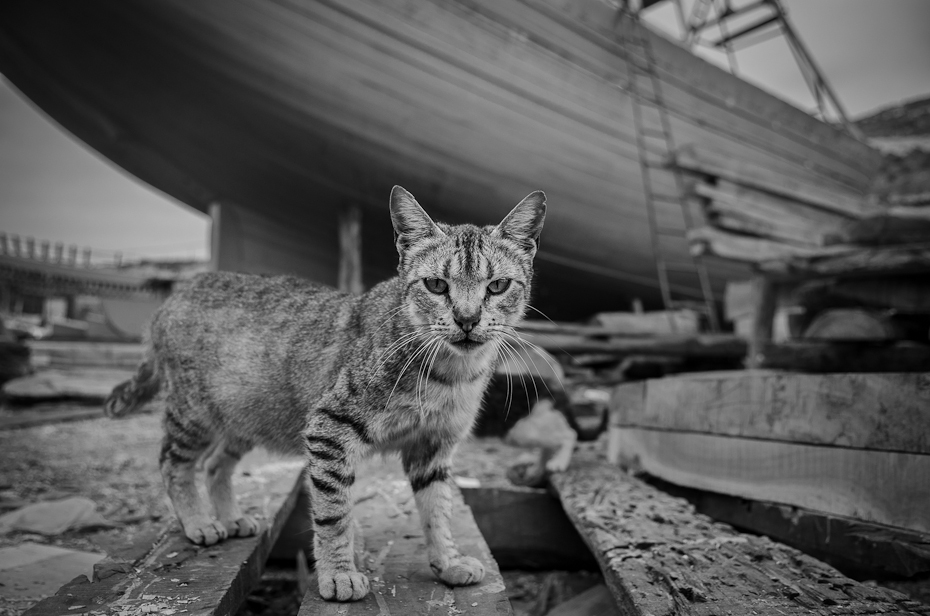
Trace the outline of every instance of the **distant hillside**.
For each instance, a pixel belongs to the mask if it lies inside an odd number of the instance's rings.
[[[921,135],[930,135],[930,97],[924,99],[916,100],[883,109],[873,114],[855,121],[856,126],[868,137],[911,137]]]
[[[873,193],[881,199],[893,204],[930,205],[930,97],[886,108],[856,121],[856,125],[866,136],[872,145],[885,153],[885,159],[873,188]]]

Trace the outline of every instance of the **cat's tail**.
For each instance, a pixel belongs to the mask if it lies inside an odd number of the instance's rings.
[[[161,386],[161,382],[156,363],[150,355],[139,367],[136,374],[130,379],[116,386],[109,395],[104,404],[104,412],[107,417],[116,418],[127,415],[139,409],[159,392]]]

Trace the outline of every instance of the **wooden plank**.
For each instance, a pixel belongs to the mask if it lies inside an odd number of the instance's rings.
[[[762,271],[774,276],[797,277],[838,276],[868,276],[872,277],[888,274],[924,274],[930,271],[930,243],[870,248],[857,248],[853,250],[841,246],[825,247],[823,253],[804,254],[796,251],[790,254],[766,256],[757,266]],[[840,248],[834,252],[828,248]]]
[[[613,389],[610,407],[612,426],[678,431],[779,441],[930,455],[930,373],[858,374],[854,373],[802,374],[767,371],[734,371],[683,374],[636,383],[620,384]]]
[[[774,223],[778,222],[795,227],[806,225],[822,233],[836,229],[843,223],[852,219],[851,215],[824,210],[796,200],[779,196],[722,179],[717,179],[713,186],[705,181],[695,182],[694,193],[712,201],[714,208],[729,212],[751,211],[764,220]]]
[[[695,512],[692,506],[602,462],[577,460],[568,471],[554,475],[551,480],[569,516],[598,559],[607,583],[623,616],[707,616],[723,614],[793,615],[890,614],[930,614],[930,608],[889,589],[865,586],[845,577],[831,567],[792,548],[774,542],[766,538],[743,534]]]
[[[821,513],[797,507],[757,501],[664,484],[670,493],[687,498],[700,513],[740,529],[764,535],[798,549],[825,562],[858,579],[880,579],[892,577],[911,578],[930,574],[930,535],[912,532]]]
[[[605,584],[599,584],[565,602],[556,605],[553,609],[546,612],[546,616],[619,616],[620,613],[610,592]]]
[[[930,455],[864,450],[758,440],[745,438],[633,428],[612,427],[610,433],[621,459],[673,484],[748,498],[804,507],[813,510],[923,532],[930,532],[930,483]]]
[[[779,370],[790,370],[798,372],[824,373],[839,372],[871,372],[875,373],[925,371],[930,370],[930,345],[911,342],[899,342],[894,344],[841,342],[793,341],[788,343],[766,344],[760,352],[761,358],[757,363],[757,367]]]
[[[587,547],[565,515],[558,500],[546,490],[513,486],[508,488],[479,487],[475,488],[462,488],[463,499],[472,511],[477,525],[500,567],[507,569],[545,570],[550,569],[594,569],[597,564]]]
[[[852,300],[858,305],[882,308],[892,308],[900,313],[913,314],[930,313],[930,281],[925,277],[886,277],[858,280],[853,279],[841,280],[814,280],[800,285],[793,289],[791,294],[795,302],[804,305],[821,304],[828,302],[833,303],[839,300]]]
[[[24,616],[93,615],[107,612],[135,614],[150,612],[163,613],[167,610],[202,615],[233,614],[262,573],[266,559],[296,501],[302,479],[303,461],[279,461],[251,468],[249,476],[237,474],[235,485],[243,512],[264,515],[263,531],[254,537],[231,539],[207,548],[193,545],[183,534],[176,521],[134,559],[110,564],[107,569],[95,573],[96,581],[90,582],[83,576],[63,587],[57,594],[38,603],[27,611]]]
[[[486,576],[479,585],[450,588],[436,578],[429,567],[421,523],[410,488],[397,459],[373,460],[359,470],[360,479],[354,489],[357,496],[353,513],[364,534],[366,557],[362,568],[369,577],[371,592],[360,601],[351,603],[326,602],[319,595],[316,579],[312,579],[298,616],[344,616],[377,614],[414,615],[464,613],[476,615],[511,615],[512,611],[497,565],[475,522],[470,509],[464,503],[458,490],[454,491],[452,532],[463,554],[480,559],[486,568]]]
[[[619,356],[632,355],[682,355],[692,357],[708,357],[731,358],[744,356],[746,351],[746,341],[739,337],[725,334],[707,334],[692,336],[665,336],[650,338],[629,338],[613,337],[607,340],[591,340],[576,336],[561,336],[525,332],[521,336],[530,343],[535,344],[553,353],[601,353]]]
[[[345,205],[340,215],[339,222],[339,252],[338,279],[337,288],[341,291],[355,295],[360,295],[364,290],[362,282],[362,237],[361,233],[362,215],[360,207],[356,204]]]
[[[700,318],[698,312],[691,310],[675,310],[673,311],[657,311],[637,314],[630,312],[604,312],[596,314],[592,317],[592,323],[615,330],[616,335],[672,335],[695,334],[699,333]]]
[[[835,245],[819,247],[788,244],[773,240],[730,233],[710,226],[693,228],[686,234],[691,245],[691,253],[695,256],[705,256],[709,255],[742,262],[764,265],[768,262],[773,263],[772,267],[777,267],[777,263],[790,262],[794,260],[824,258],[852,255],[864,250],[855,246],[843,245]]]
[[[632,337],[661,335],[679,333],[698,333],[697,312],[689,310],[680,311],[657,311],[646,313],[621,312],[599,313],[592,320],[594,324],[546,321],[530,319],[522,322],[518,329],[522,331],[545,334],[593,337],[608,337],[615,336]],[[677,332],[672,330],[673,325],[678,328]]]
[[[751,334],[750,334],[747,357],[747,367],[753,368],[758,367],[762,360],[762,353],[765,345],[771,342],[773,335],[774,320],[777,307],[778,287],[775,282],[762,276],[756,275],[751,279],[752,311]]]
[[[845,195],[839,191],[829,188],[821,188],[773,174],[764,168],[757,167],[742,159],[730,157],[726,158],[713,157],[703,154],[701,150],[693,147],[682,147],[675,154],[672,164],[686,171],[699,174],[718,177],[732,183],[767,192],[780,197],[790,199],[842,215],[858,218],[882,212],[881,206],[869,203],[864,197],[849,193]]]

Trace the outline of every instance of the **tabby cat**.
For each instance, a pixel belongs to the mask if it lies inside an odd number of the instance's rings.
[[[241,513],[231,487],[232,470],[242,455],[256,445],[287,454],[303,453],[308,461],[306,480],[311,497],[319,591],[324,600],[359,600],[369,592],[368,577],[357,571],[353,561],[350,490],[359,458],[377,451],[399,451],[423,524],[430,567],[441,580],[453,586],[478,583],[484,577],[483,563],[458,551],[450,531],[452,502],[450,464],[456,446],[471,430],[497,358],[515,341],[514,327],[522,318],[530,295],[533,261],[545,215],[545,195],[540,190],[527,196],[496,226],[435,224],[408,191],[394,186],[389,206],[399,255],[398,276],[381,283],[361,296],[352,296],[294,277],[212,273],[197,276],[188,287],[173,294],[154,315],[150,330],[150,351],[134,378],[116,387],[105,404],[109,416],[130,413],[165,387],[167,402],[160,465],[167,490],[188,539],[209,546],[231,535],[248,536],[260,530],[257,521]],[[194,479],[197,463],[203,463],[212,509],[200,496]]]

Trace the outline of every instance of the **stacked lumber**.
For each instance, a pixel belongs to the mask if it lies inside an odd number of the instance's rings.
[[[615,382],[644,377],[636,375],[654,376],[686,370],[738,367],[746,352],[746,342],[740,337],[728,334],[703,334],[701,316],[696,310],[682,309],[672,311],[640,312],[608,312],[596,314],[586,323],[573,323],[533,320],[527,320],[520,326],[520,337],[529,344],[538,346],[553,354],[560,361],[568,377],[588,377],[588,381]]]
[[[930,365],[930,276],[930,208],[899,205],[891,207],[831,190],[780,184],[760,171],[744,169],[738,162],[700,158],[693,150],[685,149],[672,162],[690,178],[689,191],[692,206],[704,215],[705,224],[688,231],[692,255],[714,257],[751,265],[759,279],[740,288],[728,287],[726,312],[738,333],[750,340],[749,366],[816,372],[845,371],[897,371],[926,370]]]
[[[930,208],[902,206],[886,207],[863,197],[810,186],[795,186],[756,171],[752,173],[735,163],[724,163],[701,157],[692,149],[682,149],[671,163],[691,177],[690,198],[702,209],[707,224],[689,231],[692,254],[709,255],[751,264],[763,270],[790,274],[833,275],[874,271],[926,270],[930,265]]]
[[[930,502],[927,479],[930,475],[930,392],[927,373],[809,375],[767,371],[739,371],[680,375],[617,386],[613,389],[608,459],[635,467],[674,485],[701,491],[697,500],[721,519],[774,536],[848,567],[898,576],[926,575],[930,568],[930,517],[926,515]],[[829,527],[839,531],[832,538]]]

